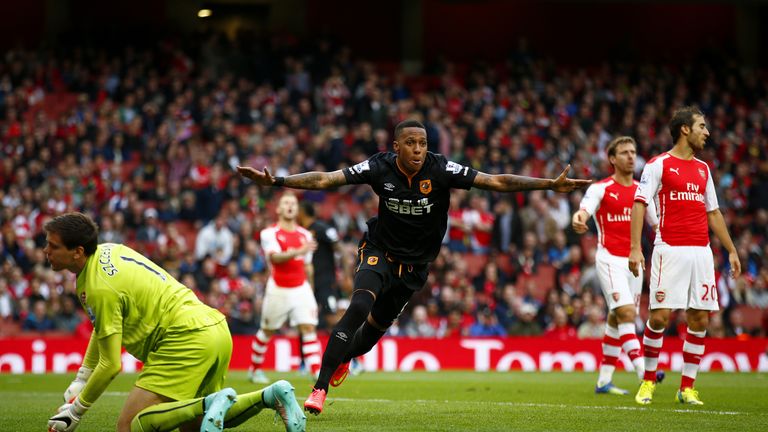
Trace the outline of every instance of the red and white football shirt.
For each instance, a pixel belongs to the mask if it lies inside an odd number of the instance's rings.
[[[643,202],[650,207],[652,203],[656,206],[659,222],[659,227],[655,241],[656,245],[664,244],[674,246],[705,246],[709,244],[708,222],[707,213],[719,208],[714,186],[709,168],[705,162],[695,158],[688,160],[680,159],[667,152],[650,160],[644,167],[640,184],[635,195],[635,201]]]
[[[312,238],[312,234],[307,230],[299,226],[293,231],[282,230],[278,225],[273,225],[261,231],[261,244],[265,254],[272,267],[272,272],[271,276],[274,280],[277,286],[284,288],[295,288],[300,286],[307,282],[307,278],[305,270],[305,264],[312,262],[312,252],[302,255],[281,263],[274,263],[269,258],[271,254],[284,252],[290,249],[300,248],[303,244],[307,242]]]
[[[631,211],[635,196],[639,183],[635,180],[631,186],[625,186],[615,181],[611,176],[589,186],[580,204],[580,209],[585,211],[595,219],[598,232],[598,247],[606,249],[612,255],[628,258],[630,250],[630,233]],[[656,214],[653,208],[649,208],[647,214],[647,220],[653,225],[657,224]]]

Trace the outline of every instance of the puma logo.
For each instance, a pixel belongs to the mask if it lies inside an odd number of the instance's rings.
[[[679,176],[680,175],[679,172],[679,168],[669,168],[669,171],[672,172],[673,172]]]
[[[615,200],[619,200],[619,194],[614,192],[609,192],[609,195],[615,199]]]

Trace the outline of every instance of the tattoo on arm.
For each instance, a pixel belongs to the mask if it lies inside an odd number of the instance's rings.
[[[537,178],[507,174],[491,175],[480,172],[476,177],[473,186],[482,189],[491,190],[501,192],[509,192],[533,190],[545,190],[550,188],[552,180],[548,179]]]
[[[337,187],[346,184],[346,180],[342,171],[338,170],[330,173],[316,171],[292,175],[285,177],[285,181],[284,186],[287,187],[299,189],[327,189]]]

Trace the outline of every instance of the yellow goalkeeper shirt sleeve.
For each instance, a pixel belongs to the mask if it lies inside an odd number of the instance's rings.
[[[95,332],[92,331],[90,339],[81,365],[92,370],[97,366],[99,359],[99,349]]]
[[[99,338],[94,341],[92,336],[92,343],[98,344],[98,362],[91,376],[79,396],[80,401],[87,407],[93,404],[101,395],[113,379],[121,371],[121,333],[116,333],[103,338]]]

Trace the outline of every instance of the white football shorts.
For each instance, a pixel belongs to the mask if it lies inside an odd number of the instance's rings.
[[[650,283],[650,309],[691,309],[715,311],[719,309],[714,269],[713,255],[709,246],[683,246],[655,245],[652,257]]]
[[[277,286],[272,277],[267,281],[265,296],[262,306],[261,327],[270,330],[279,330],[288,319],[291,327],[301,324],[318,325],[318,308],[313,291],[308,282],[294,288],[284,288]]]
[[[628,264],[628,257],[622,257],[613,255],[603,248],[599,248],[596,254],[596,267],[602,290],[604,296],[609,310],[613,310],[618,307],[628,305],[634,305],[637,312],[639,308],[639,300],[642,289],[643,276],[642,269],[638,277],[634,276],[629,269]]]

